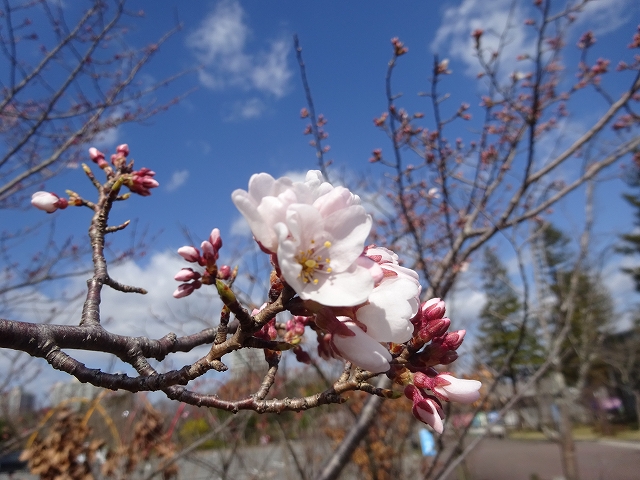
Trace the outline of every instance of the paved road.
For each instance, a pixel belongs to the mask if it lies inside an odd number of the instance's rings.
[[[547,442],[486,439],[470,455],[467,464],[471,476],[466,480],[532,480],[532,475],[537,475],[537,480],[561,480],[562,474],[559,447],[555,444]],[[237,480],[261,479],[296,480],[300,479],[293,462],[283,445],[273,444],[265,447],[254,447],[243,449],[229,464],[224,465],[229,452],[219,451],[199,452],[189,460],[182,462],[179,480],[212,480],[226,477],[223,470],[227,470],[226,478]],[[595,442],[577,442],[580,480],[640,480],[640,444],[611,441]],[[326,459],[327,446],[317,444],[312,447],[313,454]],[[348,469],[339,480],[358,480],[359,475],[352,469]],[[422,460],[417,454],[411,459],[407,459],[407,467],[418,467]],[[18,472],[13,478],[17,480],[36,480],[35,476]],[[302,458],[310,453],[299,444],[295,448],[297,455]],[[413,471],[407,478],[417,479],[421,476]],[[0,480],[11,478],[4,474],[0,474]],[[447,480],[458,480],[459,476],[455,475]]]
[[[485,439],[471,454],[467,463],[472,474],[471,480],[530,480],[535,473],[539,480],[550,480],[563,478],[559,448],[556,444],[546,442]],[[580,480],[640,480],[640,444],[611,441],[599,442],[576,442]]]

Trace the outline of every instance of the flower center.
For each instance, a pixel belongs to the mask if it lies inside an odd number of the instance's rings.
[[[295,258],[302,268],[299,277],[302,279],[303,283],[311,283],[316,284],[320,281],[315,277],[319,274],[329,274],[332,270],[329,266],[330,262],[330,258],[327,250],[331,247],[331,242],[325,241],[323,245],[319,247],[315,246],[315,240],[311,240],[311,248],[305,250],[301,250]]]

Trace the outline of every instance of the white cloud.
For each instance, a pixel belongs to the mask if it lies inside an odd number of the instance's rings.
[[[117,145],[118,140],[119,136],[118,127],[105,130],[96,135],[90,144],[101,150],[107,149],[108,150],[114,150]]]
[[[221,303],[215,293],[215,288],[204,286],[187,298],[175,299],[172,294],[179,284],[173,277],[186,263],[176,252],[166,251],[154,253],[145,266],[132,261],[127,261],[110,269],[110,275],[119,282],[144,288],[149,292],[145,295],[117,292],[108,287],[104,287],[100,306],[103,326],[111,332],[133,336],[145,336],[157,340],[172,331],[178,335],[191,334],[216,324],[220,313]],[[71,376],[56,372],[41,359],[29,359],[24,353],[15,357],[14,352],[0,352],[0,386],[10,371],[8,362],[20,368],[21,372],[11,385],[22,384],[29,378],[35,375],[38,391],[44,391],[55,381],[70,382]],[[77,324],[80,318],[81,302],[65,303],[58,299],[60,292],[53,292],[50,299],[41,293],[34,296],[31,308],[20,309],[13,318],[28,321],[42,321],[46,316],[46,311],[56,309],[64,313],[54,318],[54,323]],[[135,375],[131,367],[114,358],[110,355],[91,351],[69,350],[68,353],[91,368],[98,368],[109,372],[122,371]],[[179,368],[196,360],[206,353],[208,347],[204,346],[189,352],[172,354],[160,365],[152,361],[161,372],[171,368]],[[64,286],[66,292],[86,291],[86,277],[70,279]],[[26,389],[33,389],[30,384]]]
[[[577,17],[576,26],[592,28],[596,35],[603,34],[613,31],[633,18],[632,11],[637,11],[639,7],[638,3],[634,0],[598,0],[587,3],[582,14]]]
[[[231,225],[230,231],[231,235],[239,236],[243,237],[247,237],[251,235],[251,230],[248,223],[242,215],[238,215],[233,221]]]
[[[204,66],[199,75],[203,85],[213,89],[220,89],[230,86],[240,87],[249,90],[255,90],[280,98],[286,94],[292,73],[288,65],[287,58],[289,51],[288,42],[282,39],[271,42],[268,49],[255,53],[247,52],[248,44],[252,31],[245,22],[245,14],[238,0],[221,0],[215,8],[202,22],[199,28],[189,36],[187,42]]]
[[[145,335],[158,339],[170,331],[178,333],[193,333],[207,326],[201,319],[210,314],[215,318],[216,306],[219,313],[219,301],[212,301],[216,296],[207,291],[207,287],[203,287],[192,295],[185,299],[173,299],[172,294],[179,284],[173,277],[182,268],[187,266],[184,260],[174,252],[166,251],[153,254],[148,264],[142,266],[130,260],[110,269],[111,276],[119,282],[144,288],[149,292],[145,295],[124,294],[105,287],[102,298],[101,310],[109,330],[128,335]]]
[[[171,192],[176,190],[180,187],[185,184],[189,176],[189,170],[179,170],[173,172],[169,181],[165,187],[167,191]]]
[[[255,97],[247,100],[236,102],[233,106],[230,113],[226,118],[227,121],[247,120],[248,119],[259,118],[262,114],[266,107],[263,101]]]
[[[526,17],[524,11],[517,4],[510,19],[509,14],[512,0],[494,0],[490,2],[479,0],[464,0],[460,5],[447,8],[444,12],[442,21],[431,47],[432,51],[439,53],[442,58],[450,57],[463,62],[466,66],[465,74],[475,77],[480,70],[480,66],[475,53],[474,41],[470,34],[477,29],[481,29],[485,32],[482,37],[482,46],[489,54],[498,48],[500,36],[508,26],[515,27],[509,29],[503,49],[503,55],[501,64],[505,73],[515,71],[517,55],[532,51],[533,38],[528,29],[523,24]]]
[[[464,0],[457,5],[445,8],[440,26],[431,45],[431,49],[443,58],[448,57],[461,61],[466,66],[465,73],[475,78],[480,69],[471,33],[478,28],[484,31],[481,43],[486,58],[498,48],[500,35],[506,33],[500,64],[502,73],[506,75],[523,68],[527,65],[517,62],[516,57],[521,54],[530,54],[534,51],[535,30],[523,24],[527,18],[538,19],[540,13],[534,10],[525,2],[516,2],[510,17],[513,0],[494,0],[490,2],[482,0]],[[613,31],[629,21],[640,8],[636,0],[594,0],[586,4],[582,12],[577,14],[575,23],[571,27],[571,33],[580,35],[584,29],[591,28],[597,35]]]

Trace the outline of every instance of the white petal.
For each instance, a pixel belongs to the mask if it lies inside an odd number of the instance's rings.
[[[322,216],[326,217],[335,212],[353,205],[357,205],[354,195],[347,189],[343,187],[335,187],[334,189],[318,198],[313,204],[314,207],[318,209]]]
[[[391,278],[387,277],[374,289],[369,297],[369,303],[357,310],[356,315],[358,320],[367,326],[367,334],[380,342],[404,343],[412,337],[414,326],[410,321],[418,311],[418,302],[414,299],[419,292],[417,286],[410,280],[399,277]]]
[[[276,251],[277,245],[276,235],[271,226],[266,224],[263,218],[258,211],[258,206],[248,193],[242,190],[235,190],[232,194],[232,200],[238,209],[247,221],[252,232],[257,241],[261,243],[268,251]]]
[[[352,322],[344,322],[347,327],[356,334],[355,336],[345,337],[338,335],[333,335],[333,343],[336,348],[342,357],[359,367],[374,373],[386,372],[390,367],[389,363],[392,358],[388,350],[373,339]]]
[[[366,256],[381,256],[381,262],[387,263],[388,262],[397,265],[398,263],[398,255],[392,251],[384,247],[378,247],[378,246],[367,249]]]
[[[362,304],[366,302],[373,288],[373,279],[368,269],[359,266],[355,264],[347,271],[333,273],[316,277],[320,280],[316,285],[309,283],[304,284],[303,290],[298,292],[301,298],[305,300],[312,300],[326,306],[354,306]]]
[[[333,237],[331,251],[332,268],[338,270],[342,270],[354,263],[364,250],[365,243],[366,239],[370,232],[372,223],[371,216],[367,214],[362,206],[355,205],[337,211],[324,218],[324,229]]]
[[[450,375],[442,374],[439,377],[450,382],[449,385],[435,387],[434,390],[445,397],[450,401],[461,403],[472,403],[479,399],[480,395],[479,391],[481,387],[481,382],[475,380],[459,379]]]
[[[432,405],[432,407],[435,411],[435,413],[431,413],[419,407],[416,407],[415,410],[419,417],[421,421],[431,426],[437,433],[441,434],[444,428],[442,420],[437,412],[436,407]],[[426,400],[431,404],[434,403],[430,400]]]

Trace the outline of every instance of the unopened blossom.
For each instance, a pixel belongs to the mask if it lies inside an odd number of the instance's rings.
[[[177,253],[187,261],[193,263],[199,262],[200,258],[200,253],[195,247],[191,246],[184,246],[177,249]]]
[[[186,283],[179,285],[177,289],[173,293],[173,297],[177,299],[185,297],[192,294],[194,290],[200,288],[201,283],[197,281],[190,283]]]
[[[438,374],[432,370],[426,374],[418,371],[414,376],[414,385],[420,388],[429,388],[440,400],[450,401],[467,404],[471,404],[480,398],[480,394],[481,382],[475,380],[459,379],[446,372]]]
[[[353,334],[352,336],[344,336],[334,332],[331,338],[331,343],[339,355],[362,369],[375,373],[386,372],[390,367],[391,355],[387,349],[366,333],[348,317],[337,317]]]
[[[455,361],[458,357],[456,350],[461,344],[467,331],[463,330],[453,332],[449,332],[441,336],[433,338],[429,344],[425,346],[423,350],[411,359],[411,366],[418,370],[439,365],[447,365]]]
[[[91,147],[88,151],[91,159],[94,162],[101,168],[103,169],[107,167],[108,167],[108,165],[105,159],[105,155],[95,147]]]
[[[218,277],[221,279],[226,280],[230,278],[231,276],[231,267],[228,265],[223,265],[219,267],[218,268]]]
[[[450,319],[444,317],[446,310],[445,302],[438,298],[434,298],[423,302],[417,314],[412,320],[417,330],[417,337],[423,342],[427,342],[434,338],[444,335],[450,326]]]
[[[116,152],[119,154],[120,154],[125,157],[129,155],[130,152],[128,144],[121,144],[116,148]]]
[[[202,275],[190,268],[182,268],[173,278],[177,281],[186,282],[199,279]]]
[[[125,181],[125,183],[133,193],[136,193],[142,196],[147,196],[151,195],[150,188],[156,188],[160,185],[153,177],[155,176],[155,172],[143,166],[140,170],[132,172],[131,177]]]
[[[480,398],[480,394],[481,382],[475,380],[459,379],[448,374],[441,374],[436,377],[435,385],[431,390],[438,396],[446,400],[461,403],[470,404],[476,401]]]
[[[68,206],[68,202],[66,199],[58,197],[56,194],[49,192],[39,191],[32,194],[31,204],[35,207],[48,213],[52,213],[59,209],[63,209]]]
[[[413,385],[408,385],[405,389],[404,393],[413,403],[412,412],[415,418],[426,424],[431,426],[437,433],[442,434],[444,427],[443,421],[444,415],[441,405],[436,397],[424,394],[421,390]]]

